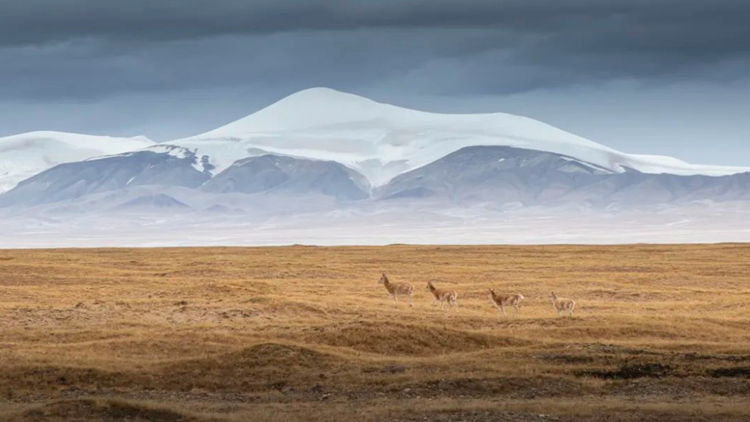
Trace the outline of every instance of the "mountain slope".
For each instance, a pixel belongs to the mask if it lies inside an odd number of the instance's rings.
[[[92,157],[133,151],[153,145],[153,142],[144,137],[124,138],[85,135],[59,132],[34,132],[0,138],[0,193],[10,190],[19,182],[61,163],[81,161]]]
[[[480,146],[464,148],[426,166],[398,176],[386,185],[376,190],[376,197],[383,199],[442,199],[461,206],[485,205],[500,206],[516,203],[526,206],[539,205],[584,204],[597,207],[606,207],[614,204],[629,206],[653,205],[702,200],[735,201],[750,199],[750,173],[716,177],[699,175],[687,176],[642,173],[634,170],[618,173],[574,158],[547,152],[499,146]]]
[[[149,185],[172,186],[196,188],[210,179],[210,168],[205,168],[205,162],[190,151],[181,148],[160,145],[149,149],[117,155],[100,157],[77,162],[60,164],[20,183],[13,189],[0,196],[0,206],[32,205],[72,200],[94,193],[113,191],[135,186]]]
[[[151,195],[144,195],[126,202],[118,206],[117,209],[125,210],[132,209],[143,209],[145,208],[153,210],[170,209],[184,209],[189,208],[187,205],[166,194],[153,194]]]
[[[269,155],[264,155],[240,160],[234,163],[228,168],[214,177],[203,186],[202,190],[215,193],[230,193],[237,192],[251,194],[263,192],[274,193],[284,192],[289,193],[318,193],[344,200],[359,200],[367,198],[369,187],[365,178],[354,171],[336,162],[298,159],[289,157]]]
[[[531,119],[502,113],[484,114],[438,114],[407,109],[380,103],[361,97],[324,88],[315,88],[299,92],[245,118],[204,134],[171,142],[209,156],[212,163],[221,171],[239,158],[270,153],[339,162],[363,174],[375,186],[383,185],[398,175],[426,165],[462,148],[470,146],[509,146],[555,153],[578,159],[615,172],[624,172],[629,168],[649,173],[724,175],[750,171],[750,168],[741,168],[693,165],[668,157],[629,155]]]
[[[60,164],[20,183],[12,190],[0,195],[0,207],[18,207],[77,201],[78,205],[94,200],[98,209],[101,201],[117,202],[136,187],[149,186],[152,191],[123,206],[122,209],[133,209],[141,206],[154,209],[165,205],[164,198],[174,187],[192,189],[192,196],[218,202],[205,204],[204,208],[222,202],[216,196],[247,196],[255,194],[266,195],[262,200],[271,203],[281,203],[281,208],[291,212],[309,209],[308,205],[286,202],[302,196],[344,201],[355,201],[369,198],[369,185],[363,176],[337,162],[301,159],[283,156],[266,155],[241,159],[219,174],[214,175],[206,157],[184,148],[168,145],[159,145],[139,151],[95,158],[73,163]],[[71,206],[71,210],[93,208],[89,206]],[[151,198],[161,198],[162,202],[150,203]],[[105,199],[96,194],[111,193]]]

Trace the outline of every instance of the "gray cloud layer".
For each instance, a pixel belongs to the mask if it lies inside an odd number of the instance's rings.
[[[529,32],[554,32],[568,28],[581,29],[602,24],[614,29],[623,24],[631,25],[633,31],[622,36],[620,45],[608,45],[607,49],[637,45],[648,35],[662,35],[656,47],[692,44],[690,40],[703,39],[707,45],[719,40],[737,39],[737,35],[747,34],[746,24],[750,6],[743,0],[400,0],[357,1],[345,0],[190,0],[140,0],[118,1],[84,0],[4,0],[0,17],[0,39],[6,44],[51,42],[80,37],[122,37],[134,39],[191,39],[230,34],[252,34],[307,30],[353,29],[367,27],[395,27],[400,28],[501,26]],[[589,38],[588,44],[605,45],[601,39]],[[696,33],[707,26],[716,29],[711,33]]]
[[[10,98],[98,97],[133,91],[142,92],[247,84],[301,86],[332,84],[347,89],[366,86],[452,94],[524,92],[532,89],[626,78],[644,79],[687,78],[730,80],[745,77],[750,55],[750,2],[743,0],[388,0],[369,1],[325,0],[286,1],[270,0],[140,0],[118,1],[84,0],[7,0],[0,2],[0,79],[11,82],[0,88],[0,95]]]

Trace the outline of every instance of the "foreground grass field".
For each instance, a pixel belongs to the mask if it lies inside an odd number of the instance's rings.
[[[621,421],[750,420],[750,245],[697,245],[693,246],[409,247],[318,248],[314,247],[0,251],[0,420],[259,421],[355,420],[360,421]],[[485,295],[487,288],[526,295],[518,319],[503,318]],[[448,314],[431,307],[426,281],[458,291],[460,312]],[[411,282],[415,288],[413,308],[390,301],[378,278],[385,271],[393,282]],[[576,316],[559,318],[546,298],[550,290],[577,301]]]

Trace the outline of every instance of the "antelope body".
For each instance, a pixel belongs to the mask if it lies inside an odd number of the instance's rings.
[[[504,309],[505,306],[512,306],[514,309],[514,317],[517,316],[519,309],[520,301],[526,298],[522,294],[500,295],[495,293],[494,289],[488,289],[488,295],[491,300],[498,310],[502,312],[503,316],[507,316]]]
[[[456,308],[456,312],[458,311],[457,298],[457,292],[450,290],[439,289],[434,286],[432,282],[428,282],[426,290],[432,294],[434,298],[432,306],[439,302],[440,306],[441,310],[446,302],[449,306],[449,309],[455,306]]]
[[[571,317],[573,313],[576,303],[573,299],[562,298],[555,295],[554,292],[551,292],[549,298],[550,301],[557,312],[558,316],[560,316],[562,312],[567,311]]]
[[[398,295],[407,296],[409,300],[409,306],[412,307],[412,298],[413,286],[408,283],[394,283],[390,282],[386,274],[383,273],[379,281],[379,284],[383,284],[387,291],[390,298],[392,298],[397,304],[398,300],[397,297]]]

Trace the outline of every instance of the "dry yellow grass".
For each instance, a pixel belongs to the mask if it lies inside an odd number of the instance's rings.
[[[745,405],[750,391],[750,245],[641,246],[606,247],[562,246],[534,247],[425,247],[413,246],[326,248],[310,247],[0,251],[0,420],[177,420],[194,421],[227,420],[501,420],[528,421],[555,420],[748,420],[750,412]],[[519,319],[501,317],[485,294],[490,286],[500,293],[524,293]],[[424,289],[428,280],[459,293],[460,312],[440,312]],[[392,302],[378,280],[383,271],[394,281],[414,284],[414,308]],[[550,290],[577,301],[576,316],[558,318],[547,297]]]

